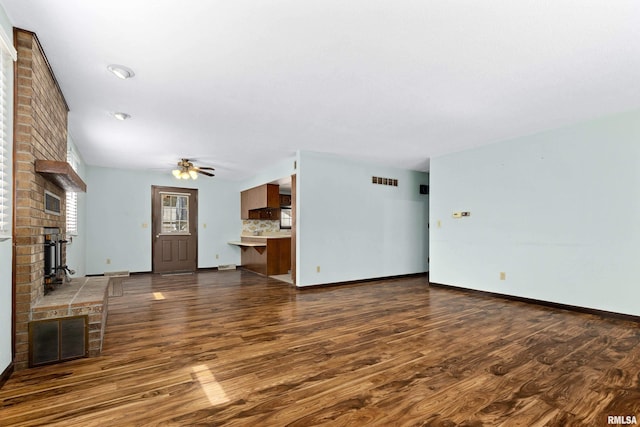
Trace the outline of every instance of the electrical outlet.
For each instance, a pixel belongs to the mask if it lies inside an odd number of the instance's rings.
[[[111,264],[111,259],[109,258],[106,259],[106,264]]]
[[[500,280],[506,280],[506,273],[504,272],[500,272],[499,276]]]
[[[437,228],[441,228],[441,220],[437,220]]]
[[[320,266],[317,266],[316,269],[317,273],[320,273]]]
[[[219,259],[219,254],[216,254],[215,257],[217,259]]]
[[[143,229],[148,228],[148,223],[144,222],[143,224],[142,222],[142,227]]]
[[[204,230],[205,229],[207,228],[207,224],[205,222],[203,225]]]

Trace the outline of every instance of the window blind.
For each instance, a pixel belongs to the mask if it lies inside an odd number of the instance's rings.
[[[0,52],[0,237],[9,237],[11,233],[10,228],[10,185],[11,176],[9,164],[10,136],[9,99],[9,81],[12,62],[10,57],[2,45]]]
[[[78,234],[77,212],[78,208],[78,197],[76,192],[72,192],[66,191],[66,234],[77,236]],[[68,163],[69,163],[74,171],[78,172],[78,157],[73,148],[72,144],[68,143],[67,158]]]

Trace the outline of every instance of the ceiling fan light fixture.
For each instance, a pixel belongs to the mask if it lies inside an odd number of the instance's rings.
[[[106,68],[117,77],[124,80],[131,78],[135,76],[135,74],[130,68],[120,65],[115,64],[111,64]]]
[[[114,114],[113,112],[113,117],[117,119],[117,120],[124,121],[132,117],[128,114],[123,112],[115,112]]]
[[[189,159],[183,158],[177,164],[177,168],[172,171],[173,176],[177,179],[190,179],[195,180],[198,178],[198,174],[201,173],[208,176],[214,176],[213,174],[207,171],[203,171],[202,169],[211,170],[215,170],[211,167],[195,167]]]

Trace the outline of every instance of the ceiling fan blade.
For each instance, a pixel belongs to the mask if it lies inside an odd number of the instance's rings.
[[[204,175],[212,177],[215,176],[213,173],[206,172],[199,169],[195,170],[199,173],[203,174]]]
[[[198,166],[197,169],[204,170],[216,170],[212,167],[204,167]]]

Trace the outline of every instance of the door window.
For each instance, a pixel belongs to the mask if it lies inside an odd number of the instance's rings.
[[[161,193],[162,201],[162,223],[161,234],[189,234],[189,194],[177,193]]]

